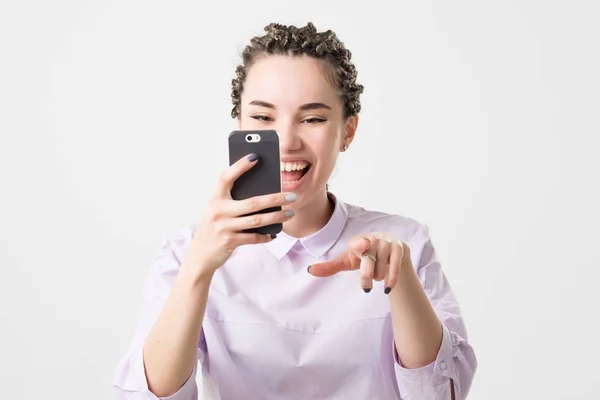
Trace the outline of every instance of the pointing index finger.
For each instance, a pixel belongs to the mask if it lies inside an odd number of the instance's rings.
[[[349,255],[347,252],[332,260],[324,262],[314,264],[308,267],[308,272],[312,275],[316,277],[328,277],[334,275],[339,272],[351,269],[351,264]]]
[[[308,267],[308,272],[315,277],[328,277],[340,272],[355,270],[359,268],[362,253],[368,249],[370,245],[370,240],[364,237],[356,237],[350,241],[350,245],[348,250],[338,257],[332,260],[314,264]]]

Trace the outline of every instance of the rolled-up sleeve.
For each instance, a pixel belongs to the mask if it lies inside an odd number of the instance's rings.
[[[189,378],[176,393],[168,397],[157,397],[149,389],[144,365],[143,354],[144,343],[149,333],[159,316],[164,306],[186,250],[192,237],[192,230],[186,230],[165,240],[162,244],[160,251],[156,257],[146,280],[143,292],[143,302],[134,336],[125,354],[118,362],[114,372],[113,389],[115,400],[196,400],[198,396],[198,390],[195,378],[197,366],[193,370]],[[198,352],[198,358],[202,357],[203,353],[199,345]]]
[[[394,369],[399,388],[404,398],[441,400],[449,399],[462,400],[466,399],[471,387],[477,366],[477,360],[473,349],[468,341],[466,327],[456,298],[442,269],[429,235],[427,227],[419,227],[411,243],[411,255],[420,280],[427,295],[442,325],[442,342],[435,361],[428,365],[421,368],[411,369],[405,368],[398,356],[393,341],[391,345],[395,362]]]

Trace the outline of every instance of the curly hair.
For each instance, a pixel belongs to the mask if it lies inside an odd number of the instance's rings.
[[[338,38],[332,30],[319,33],[313,23],[309,22],[306,26],[300,27],[271,23],[264,28],[266,34],[252,38],[250,44],[246,46],[242,54],[242,64],[236,68],[236,76],[232,81],[232,91],[231,95],[233,106],[231,113],[232,118],[239,117],[241,105],[240,101],[248,70],[258,58],[267,55],[307,55],[326,62],[329,67],[327,77],[338,91],[343,104],[344,118],[358,114],[361,110],[360,95],[364,90],[363,86],[357,83],[357,71],[351,60],[351,53]]]

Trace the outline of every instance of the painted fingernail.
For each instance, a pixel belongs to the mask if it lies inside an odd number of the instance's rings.
[[[386,287],[384,291],[384,292],[386,295],[390,293],[391,289],[390,287]]]
[[[365,293],[367,293],[371,292],[372,289],[370,288],[365,288],[363,289]]]
[[[253,162],[257,160],[258,159],[258,155],[254,153],[251,154],[247,157],[248,161]]]
[[[296,213],[292,210],[286,210],[285,213],[286,216],[289,217],[293,217],[295,214]]]
[[[275,239],[277,236],[277,235],[273,233],[271,234],[270,235],[271,239]]]
[[[297,195],[292,193],[285,196],[285,200],[288,202],[292,202],[296,201],[297,197]]]

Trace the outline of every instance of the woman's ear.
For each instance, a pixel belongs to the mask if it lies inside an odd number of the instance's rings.
[[[344,136],[342,139],[343,145],[347,146],[349,147],[353,140],[354,140],[358,125],[359,119],[358,115],[354,115],[349,117],[348,117],[345,123]]]

